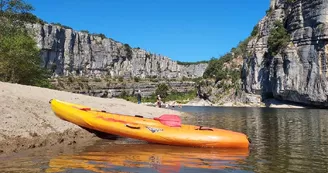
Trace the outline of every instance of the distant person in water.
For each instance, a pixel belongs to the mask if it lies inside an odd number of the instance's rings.
[[[141,93],[141,91],[139,89],[137,93],[137,100],[139,105],[141,102],[141,96],[142,98]]]
[[[161,108],[161,99],[160,95],[157,95],[157,107]]]

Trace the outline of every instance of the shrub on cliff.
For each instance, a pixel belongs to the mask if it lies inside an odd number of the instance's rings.
[[[124,49],[126,52],[126,56],[130,61],[132,58],[132,53],[133,55],[132,49],[129,44],[124,44]]]
[[[191,62],[187,62],[177,61],[177,64],[182,65],[195,65],[205,63],[209,63],[209,61],[203,60],[204,61]]]
[[[212,58],[209,62],[209,64],[203,75],[204,78],[214,78],[218,80],[221,80],[226,78],[227,76],[227,71],[222,69],[224,69],[224,63],[231,61],[233,58],[232,54],[230,53],[228,53],[218,59]]]
[[[35,23],[40,23],[42,24],[47,23],[33,14],[29,12],[33,10],[34,10],[33,6],[27,3],[23,0],[1,0],[0,3],[0,17],[2,18],[4,17],[11,20],[12,21],[18,22],[18,21],[22,22]]]
[[[272,56],[274,56],[278,54],[279,52],[280,51],[288,45],[290,41],[290,36],[287,32],[287,31],[284,27],[282,22],[278,21],[277,20],[274,24],[274,27],[271,31],[268,40],[268,53]]]
[[[254,37],[258,34],[259,30],[258,25],[255,25],[251,33],[251,36]]]

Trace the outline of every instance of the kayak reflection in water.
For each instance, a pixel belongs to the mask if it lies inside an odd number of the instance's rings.
[[[64,155],[59,156],[50,160],[49,167],[46,171],[47,173],[62,172],[68,172],[75,169],[81,169],[101,173],[119,169],[121,171],[134,169],[138,172],[137,170],[151,169],[151,171],[155,170],[161,173],[172,173],[179,172],[186,168],[197,169],[219,170],[230,169],[238,169],[237,166],[249,156],[249,149],[228,149],[206,148],[201,148],[181,147],[146,144],[129,144],[127,145],[116,145],[112,147],[102,147],[92,146],[86,148],[86,152]]]

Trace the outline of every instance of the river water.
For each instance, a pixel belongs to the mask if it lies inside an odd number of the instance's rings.
[[[252,141],[250,149],[244,150],[230,150],[224,149],[202,148],[180,147],[148,144],[144,142],[132,139],[120,138],[114,141],[108,140],[103,140],[91,145],[76,149],[63,149],[59,151],[48,150],[26,154],[17,154],[12,156],[0,157],[0,171],[9,173],[24,172],[71,173],[75,172],[88,173],[95,172],[99,173],[112,172],[132,172],[149,173],[153,172],[166,173],[184,172],[188,173],[213,172],[246,173],[256,172],[273,173],[298,172],[311,173],[316,172],[321,173],[328,172],[328,110],[320,109],[283,109],[261,108],[228,108],[206,107],[183,107],[182,111],[188,112],[193,115],[182,120],[185,123],[208,126],[227,129],[242,132],[248,135]]]

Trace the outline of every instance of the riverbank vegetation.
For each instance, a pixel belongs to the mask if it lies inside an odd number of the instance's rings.
[[[162,100],[164,103],[173,101],[179,104],[184,104],[189,102],[197,97],[197,92],[196,90],[192,90],[187,92],[179,92],[175,90],[171,90],[173,91],[168,91],[166,97],[162,97]],[[157,95],[159,95],[155,92],[149,96],[142,97],[142,100],[140,100],[144,103],[155,103],[157,100]],[[136,96],[132,95],[130,95],[126,92],[124,92],[118,97],[135,103],[137,103],[137,99]]]
[[[233,88],[238,90],[240,89],[241,71],[244,56],[245,57],[250,56],[250,55],[247,50],[247,45],[251,39],[256,38],[259,33],[259,29],[257,25],[256,24],[253,29],[250,36],[243,41],[240,42],[236,48],[232,48],[231,51],[222,56],[218,58],[212,58],[209,62],[209,64],[203,75],[204,79],[213,79],[218,83],[217,87],[225,89],[223,90],[228,90]]]
[[[52,87],[47,79],[50,77],[50,72],[46,69],[42,67],[42,61],[40,55],[40,51],[37,47],[37,44],[25,26],[25,22],[40,22],[42,21],[29,12],[33,10],[33,7],[21,0],[17,0],[13,1],[7,0],[9,1],[1,1],[0,6],[0,23],[1,21],[0,30],[0,81],[7,82],[29,85],[44,87]]]

